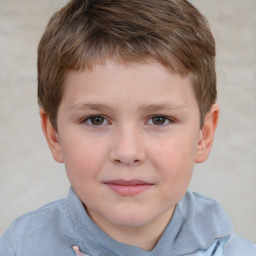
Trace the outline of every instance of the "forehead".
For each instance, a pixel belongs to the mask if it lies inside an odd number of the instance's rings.
[[[83,69],[76,71],[69,71],[66,76],[64,84],[65,91],[64,96],[69,93],[73,92],[80,87],[83,88],[85,93],[95,92],[95,93],[99,92],[98,97],[102,96],[105,98],[115,92],[119,93],[119,96],[130,94],[133,92],[138,93],[140,90],[145,96],[150,93],[155,93],[155,98],[159,95],[163,94],[173,88],[180,91],[184,86],[187,87],[188,91],[193,93],[192,82],[189,76],[183,76],[168,69],[158,62],[153,60],[141,63],[135,62],[117,62],[111,59],[107,59],[104,63],[96,64],[89,69]]]
[[[115,72],[119,71],[123,73],[132,71],[136,69],[142,72],[146,72],[153,73],[149,70],[156,71],[162,71],[161,74],[162,76],[168,73],[192,80],[190,77],[190,70],[182,70],[177,66],[173,66],[166,64],[166,65],[159,61],[155,58],[150,56],[145,58],[138,59],[132,60],[128,60],[120,58],[113,56],[103,58],[97,58],[86,63],[81,63],[78,67],[74,69],[70,69],[66,70],[65,75],[64,84],[66,84],[66,80],[71,74],[71,76],[77,73],[87,73],[87,74],[99,72],[103,73],[104,72]],[[156,72],[159,73],[161,72]]]
[[[64,79],[64,83],[62,85],[61,100],[65,91],[65,85],[69,84],[70,76],[72,76],[76,73],[85,73],[89,76],[92,77],[91,73],[102,73],[98,76],[102,78],[102,74],[105,73],[111,75],[119,73],[123,73],[123,74],[131,72],[132,69],[140,69],[142,74],[144,69],[144,71],[149,73],[149,75],[158,73],[160,79],[163,79],[166,74],[169,73],[173,75],[178,75],[186,79],[190,80],[193,89],[193,93],[196,97],[196,91],[194,87],[194,80],[192,76],[190,71],[186,68],[179,64],[175,58],[171,58],[169,61],[165,62],[160,58],[159,60],[156,56],[147,55],[140,58],[139,56],[130,59],[119,55],[112,54],[104,56],[97,56],[88,60],[81,60],[80,64],[74,69],[70,70],[66,70]],[[155,70],[160,70],[163,72],[155,72]],[[98,80],[96,78],[95,81],[92,81],[92,84]]]
[[[64,84],[65,89],[62,101],[64,101],[72,108],[79,106],[86,106],[91,108],[95,108],[95,104],[99,106],[108,106],[108,109],[120,106],[123,103],[131,109],[135,106],[141,110],[145,109],[149,110],[157,109],[160,105],[164,108],[180,106],[182,108],[186,107],[186,104],[195,103],[196,101],[189,76],[184,77],[167,69],[162,65],[157,62],[145,63],[118,63],[110,60],[101,65],[96,65],[90,70],[69,71]]]

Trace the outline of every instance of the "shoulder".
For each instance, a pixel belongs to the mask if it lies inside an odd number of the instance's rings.
[[[187,223],[189,223],[190,239],[194,236],[197,243],[200,242],[198,248],[209,248],[213,241],[220,241],[216,245],[218,246],[219,250],[217,255],[232,256],[256,256],[256,246],[251,242],[234,234],[233,230],[233,226],[231,221],[229,217],[220,204],[216,201],[212,199],[190,191],[189,190],[186,194],[179,207],[181,213],[186,220]],[[213,250],[217,252],[216,250],[215,246]]]
[[[186,195],[189,199],[189,200],[194,202],[195,206],[195,210],[197,210],[199,212],[206,209],[214,207],[215,208],[222,208],[222,207],[217,201],[213,199],[196,192],[191,192],[193,191],[188,190],[186,194]]]
[[[207,227],[219,235],[216,237],[223,237],[229,235],[233,232],[233,226],[231,221],[229,217],[221,205],[215,200],[204,196],[198,193],[188,190],[181,204],[182,212],[187,212],[186,218],[189,219],[191,218],[191,214],[193,214],[193,223],[202,228]],[[209,229],[207,232],[209,233]]]
[[[22,251],[21,255],[28,252],[28,248],[31,248],[37,246],[43,240],[50,242],[54,240],[57,232],[65,233],[66,230],[62,230],[66,227],[61,223],[66,223],[67,226],[69,221],[68,215],[67,204],[67,199],[62,199],[47,204],[39,209],[35,210],[23,215],[15,220],[6,231],[0,239],[0,255],[7,250],[16,252],[20,250]],[[11,253],[5,255],[17,255],[12,253]]]
[[[222,207],[217,201],[213,199],[196,192],[192,192],[191,190],[188,190],[185,195],[184,198],[179,202],[181,203],[185,206],[193,206],[193,208],[196,212],[200,212],[210,208],[215,208],[222,209]]]
[[[249,241],[235,234],[232,234],[230,238],[224,246],[224,255],[227,256],[246,256],[244,255],[252,256],[256,256],[256,245]]]
[[[33,229],[33,228],[37,229],[41,227],[42,225],[49,224],[53,222],[63,215],[66,215],[67,211],[66,209],[67,207],[67,200],[65,199],[59,199],[61,200],[54,201],[47,204],[41,207],[40,208],[27,213],[21,216],[14,221],[10,227],[11,229],[15,231],[16,234],[20,234],[20,236],[24,236],[23,232],[27,232],[28,228]]]

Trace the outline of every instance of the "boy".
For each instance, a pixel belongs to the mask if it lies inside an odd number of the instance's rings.
[[[235,256],[256,255],[255,245],[233,234],[230,220],[221,207],[215,201],[187,191],[195,162],[199,163],[206,160],[210,151],[218,119],[219,109],[216,104],[215,43],[205,19],[191,4],[184,0],[97,0],[91,1],[73,0],[52,17],[40,42],[38,52],[38,97],[43,131],[54,159],[58,162],[65,163],[66,171],[72,187],[68,199],[51,203],[16,220],[0,240],[0,255],[34,256],[107,255],[134,255],[147,256],[166,255],[179,256],[184,255]]]

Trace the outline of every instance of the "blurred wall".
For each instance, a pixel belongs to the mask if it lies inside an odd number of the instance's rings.
[[[69,184],[65,174],[64,166],[54,162],[51,156],[41,131],[36,96],[36,55],[37,45],[50,16],[67,1],[61,0],[46,0],[42,1],[34,0],[0,0],[0,168],[0,236],[13,220],[25,212],[37,208],[46,203],[67,196]],[[220,201],[233,220],[235,231],[239,234],[255,242],[256,238],[256,121],[256,53],[255,47],[256,35],[256,0],[193,0],[192,2],[203,12],[208,19],[217,43],[217,67],[219,95],[218,99],[221,109],[220,121],[212,153],[207,163],[196,165],[191,186],[192,190],[201,192]]]

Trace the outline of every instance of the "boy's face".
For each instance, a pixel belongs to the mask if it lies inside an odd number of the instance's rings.
[[[58,113],[58,133],[48,128],[51,139],[50,146],[56,160],[65,164],[68,177],[75,192],[85,205],[90,216],[103,230],[107,231],[112,227],[142,227],[159,223],[167,223],[171,217],[176,204],[185,194],[191,178],[194,162],[204,161],[207,156],[200,126],[199,111],[190,80],[168,71],[161,65],[155,62],[150,64],[118,64],[109,60],[103,65],[96,66],[92,71],[70,72],[65,82],[65,92]]]

